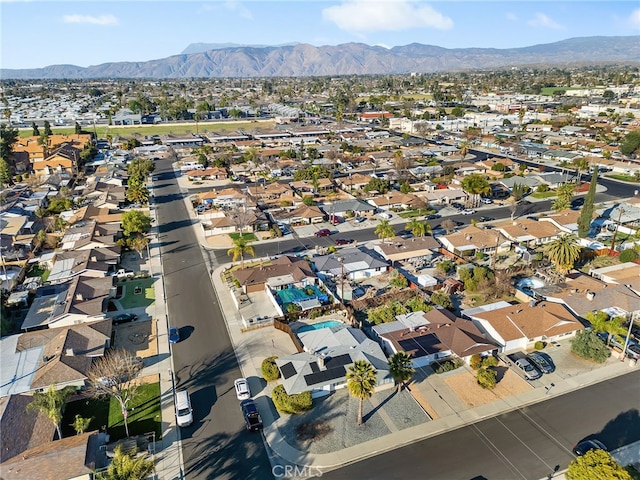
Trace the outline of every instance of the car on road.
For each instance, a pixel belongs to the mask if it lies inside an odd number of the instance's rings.
[[[172,344],[178,343],[180,340],[180,333],[178,328],[176,327],[171,327],[169,330],[169,342]]]
[[[548,362],[547,359],[539,352],[535,351],[528,354],[527,358],[538,370],[544,374],[552,373],[554,370],[553,365]]]
[[[246,429],[250,431],[257,431],[263,428],[263,423],[259,412],[253,400],[243,400],[240,404],[243,415],[245,421]]]
[[[335,244],[339,246],[348,245],[352,243],[353,243],[353,241],[352,239],[340,238],[335,240]]]
[[[234,386],[236,394],[238,400],[243,400],[250,399],[251,395],[248,383],[245,378],[239,378],[234,381]]]
[[[114,325],[131,322],[135,321],[138,318],[137,315],[130,313],[124,313],[118,315],[114,317],[112,317],[112,322]]]
[[[572,450],[575,455],[581,456],[592,450],[601,450],[608,451],[608,448],[599,440],[594,438],[594,439],[583,440],[574,446]]]
[[[515,361],[515,365],[522,371],[528,380],[534,380],[540,378],[541,374],[526,358],[521,358]]]
[[[313,234],[317,237],[322,237],[329,236],[331,235],[331,231],[328,229],[324,228],[317,231]]]
[[[465,209],[461,211],[460,214],[465,215],[471,215],[476,213],[477,212],[473,209]]]
[[[493,221],[496,219],[493,217],[485,216],[481,216],[479,219],[480,222],[488,222]]]
[[[427,220],[433,220],[441,218],[441,215],[439,214],[429,214],[425,216],[426,221]]]

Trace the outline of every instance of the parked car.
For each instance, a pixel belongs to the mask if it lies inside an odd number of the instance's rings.
[[[482,197],[480,201],[484,204],[492,204],[493,202],[493,200],[489,198]]]
[[[329,220],[333,225],[337,225],[343,222],[343,221],[340,217],[333,215],[332,217],[331,215]]]
[[[540,352],[532,352],[527,355],[528,360],[541,372],[544,374],[552,373],[554,370],[554,368]]]
[[[176,327],[171,327],[169,331],[169,342],[172,344],[178,343],[180,340],[180,336],[179,329]]]
[[[354,241],[352,239],[340,238],[335,240],[335,244],[339,246],[352,244],[351,243]]]
[[[124,268],[120,268],[112,274],[120,280],[130,278],[134,278],[135,274],[136,273],[130,270],[125,270]]]
[[[392,214],[385,212],[379,214],[380,218],[385,219],[390,219],[392,218]]]
[[[359,217],[359,216],[354,218],[355,223],[361,223],[365,221],[365,218],[363,217]]]
[[[433,220],[441,218],[441,215],[436,213],[437,214],[429,214],[425,216],[425,219],[428,220]]]
[[[137,315],[130,313],[124,313],[118,315],[114,317],[112,317],[112,322],[114,325],[118,324],[131,322],[136,320],[138,318]]]
[[[236,393],[238,400],[243,400],[250,399],[251,395],[248,383],[245,378],[239,378],[234,381],[234,385]]]
[[[584,440],[580,442],[573,447],[573,453],[579,456],[581,456],[592,450],[601,450],[608,451],[607,447],[599,440],[594,438],[595,439]]]
[[[240,403],[247,430],[252,431],[257,431],[263,428],[263,423],[259,412],[253,400],[245,400]]]
[[[177,425],[181,427],[185,427],[191,425],[193,422],[193,416],[189,393],[185,390],[178,390],[175,395],[175,402]]]
[[[314,235],[317,237],[323,237],[332,235],[330,230],[325,228],[326,229],[321,229],[315,232]]]
[[[519,358],[521,359],[516,360],[515,364],[524,374],[529,380],[534,380],[540,378],[541,374],[528,360],[524,358]]]
[[[640,359],[640,346],[636,344],[629,344],[627,348],[627,356],[630,358],[636,359],[636,360]]]
[[[493,217],[485,216],[481,216],[479,219],[480,222],[488,222],[493,221],[496,219]]]
[[[465,215],[471,215],[476,213],[477,212],[473,209],[465,209],[461,211],[460,214]]]

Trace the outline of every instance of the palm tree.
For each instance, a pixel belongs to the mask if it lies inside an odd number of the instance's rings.
[[[392,355],[389,359],[389,371],[397,385],[398,391],[399,393],[401,391],[405,383],[411,379],[415,371],[412,364],[411,356],[404,352],[399,352]]]
[[[490,194],[492,190],[490,185],[486,178],[479,174],[473,174],[465,177],[462,181],[462,189],[472,196],[472,206],[476,207],[479,203],[479,195],[486,195]]]
[[[115,450],[113,459],[106,471],[99,473],[95,476],[96,480],[120,480],[124,479],[131,480],[143,480],[149,477],[155,467],[154,461],[148,458],[147,454],[139,456],[133,455],[125,451],[122,445],[118,445]]]
[[[374,231],[377,236],[384,241],[389,238],[394,237],[396,233],[395,230],[388,220],[380,220]]]
[[[35,391],[33,395],[33,401],[27,407],[28,410],[36,410],[45,414],[50,421],[55,425],[59,439],[63,438],[60,425],[63,415],[62,410],[69,396],[73,394],[74,390],[72,387],[66,387],[58,391],[52,383],[45,392]]]
[[[417,237],[424,237],[427,233],[431,234],[432,228],[430,224],[426,222],[419,222],[416,218],[412,218],[405,226],[405,230],[410,230],[413,235]]]
[[[377,381],[376,376],[377,372],[370,363],[364,360],[356,360],[353,365],[349,367],[346,375],[347,385],[350,394],[359,400],[357,425],[363,424],[363,401],[371,397],[374,391]]]
[[[600,311],[596,312],[589,312],[586,314],[586,318],[591,324],[593,331],[598,332],[602,332],[607,334],[607,344],[609,344],[613,336],[624,337],[628,331],[624,326],[625,318],[621,316],[612,318],[611,319],[607,313]]]
[[[463,163],[466,156],[469,153],[470,147],[469,143],[466,141],[464,141],[459,144],[459,153],[461,156],[461,164]]]
[[[233,240],[233,246],[228,250],[227,254],[232,257],[232,261],[235,262],[239,257],[241,260],[241,268],[244,268],[244,255],[247,254],[255,256],[255,251],[253,247],[249,243],[249,241],[240,234],[240,236]]]
[[[558,272],[562,274],[567,274],[573,267],[575,262],[579,257],[582,249],[575,235],[565,234],[546,244],[545,250],[549,258],[554,264]]]

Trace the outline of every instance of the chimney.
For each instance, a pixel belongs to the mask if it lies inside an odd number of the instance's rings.
[[[74,356],[74,349],[72,348],[67,348],[65,352],[65,355],[68,356]]]
[[[323,356],[321,356],[317,358],[317,362],[318,366],[321,370],[324,370],[325,368],[325,360]]]
[[[595,293],[590,291],[586,293],[586,298],[590,301],[592,301],[594,299],[595,295]]]
[[[76,293],[75,297],[77,301],[83,301],[84,299],[83,294],[81,293]]]

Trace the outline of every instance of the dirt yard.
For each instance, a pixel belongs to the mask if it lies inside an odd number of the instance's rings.
[[[527,391],[533,388],[533,387],[511,370],[502,364],[497,367],[498,371],[498,382],[494,390],[484,389],[477,384],[474,373],[466,369],[460,369],[459,373],[452,375],[448,375],[444,380],[447,384],[465,404],[472,408],[480,406],[502,398],[507,397]]]
[[[115,335],[113,348],[125,350],[133,355],[143,358],[154,356],[158,354],[157,339],[157,328],[156,321],[152,320],[145,321],[136,321],[129,323],[114,326]]]

